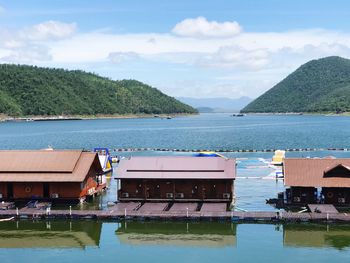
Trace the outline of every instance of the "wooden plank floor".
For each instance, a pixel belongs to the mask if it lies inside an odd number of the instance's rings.
[[[120,202],[111,208],[114,210],[116,210],[124,212],[125,210],[128,211],[137,210],[141,205],[141,203],[139,202]]]
[[[165,209],[168,205],[168,203],[144,203],[137,211],[141,213],[158,212],[164,211]]]
[[[308,204],[308,207],[312,214],[313,213],[338,213],[338,210],[333,206],[335,205],[329,204]]]
[[[203,203],[203,204],[200,210],[202,212],[226,212],[227,208],[227,204],[225,203]]]
[[[187,208],[189,212],[197,210],[198,204],[199,203],[174,203],[172,207],[171,207],[169,211],[172,212],[187,212]]]

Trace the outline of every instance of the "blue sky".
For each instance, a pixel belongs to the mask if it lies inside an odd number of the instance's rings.
[[[227,97],[236,98],[242,96],[256,97],[271,87],[303,63],[309,60],[332,55],[350,57],[350,24],[348,20],[350,13],[350,1],[339,1],[307,1],[255,0],[235,1],[231,0],[201,1],[180,0],[174,1],[139,0],[117,1],[106,0],[92,1],[56,1],[50,0],[0,1],[0,63],[15,63],[88,70],[113,79],[134,78],[152,85],[173,96],[208,97]]]

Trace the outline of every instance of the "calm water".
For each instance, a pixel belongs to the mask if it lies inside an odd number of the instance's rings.
[[[169,223],[149,222],[105,223],[85,221],[79,222],[37,222],[21,221],[19,222],[0,222],[0,262],[96,262],[100,259],[109,262],[243,262],[350,262],[350,227],[337,225],[298,225],[238,224],[210,222],[194,223],[173,222]],[[206,114],[198,116],[176,118],[169,120],[152,118],[148,119],[103,120],[46,122],[0,123],[0,149],[36,149],[45,148],[49,145],[59,149],[92,148],[96,146],[114,148],[138,148],[142,147],[159,148],[206,149],[253,149],[276,148],[325,148],[329,147],[350,148],[350,117],[300,116],[247,116],[243,118],[233,118],[226,114]],[[275,170],[266,164],[272,158],[272,153],[225,153],[226,156],[238,158],[237,177],[236,183],[237,207],[248,210],[273,210],[274,208],[265,204],[265,199],[276,196],[279,191],[283,190],[283,182],[264,178]],[[106,194],[95,199],[93,203],[83,207],[106,209],[106,201],[116,201],[116,183],[112,176],[109,180],[109,189]],[[318,152],[287,153],[287,156],[325,156],[350,157],[350,152],[338,152],[320,151]],[[190,155],[190,153],[152,152],[123,152],[122,156],[139,155]]]
[[[276,148],[301,148],[310,147],[314,148],[335,147],[343,147],[350,148],[350,117],[302,116],[246,116],[242,118],[229,117],[229,114],[204,114],[196,116],[174,118],[170,120],[157,118],[141,119],[97,120],[49,122],[0,123],[0,149],[15,149],[44,148],[50,145],[56,148],[85,148],[90,149],[97,146],[103,146],[111,148],[135,148],[140,147],[163,148],[200,149],[253,149]]]
[[[198,223],[190,223],[174,222],[170,223],[158,222],[138,222],[104,223],[88,221],[72,222],[33,222],[19,221],[21,222],[0,223],[0,262],[58,262],[143,262],[147,263],[162,262],[174,263],[179,262],[187,263],[200,262],[287,262],[339,262],[350,262],[350,227],[339,225],[318,225],[306,224],[292,225],[242,224],[208,222]]]

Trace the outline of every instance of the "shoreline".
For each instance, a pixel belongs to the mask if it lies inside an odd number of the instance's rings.
[[[87,120],[110,119],[132,119],[155,118],[159,118],[163,119],[165,118],[169,119],[177,117],[182,117],[198,115],[198,113],[172,113],[170,114],[123,114],[101,115],[63,115],[59,116],[55,115],[51,116],[26,116],[18,117],[0,116],[0,122],[20,122],[43,121],[60,121],[81,120]]]
[[[303,116],[301,115],[310,116],[335,116],[333,117],[342,116],[350,116],[350,112],[345,112],[337,114],[338,113],[330,112],[285,112],[287,113],[279,112],[267,112],[263,113],[255,112],[243,112],[241,113],[247,115],[266,116],[299,116],[297,115]]]

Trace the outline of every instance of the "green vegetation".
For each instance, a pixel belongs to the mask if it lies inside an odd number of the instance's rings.
[[[164,94],[157,89],[135,80],[127,80],[115,81],[93,74],[80,71],[69,71],[61,69],[42,68],[30,66],[1,64],[0,67],[0,113],[12,116],[49,115],[61,115],[132,114],[162,114],[185,113],[197,113],[195,109],[175,99]]]
[[[258,113],[268,113],[307,112],[311,113],[332,112],[350,112],[350,60],[334,56],[311,61],[303,65],[283,80],[268,91],[246,106],[241,112],[247,113],[251,112]]]

